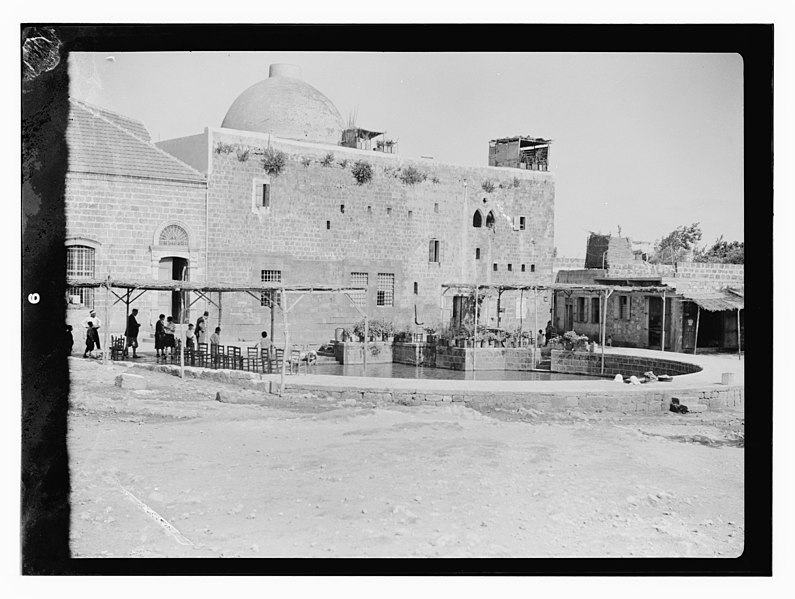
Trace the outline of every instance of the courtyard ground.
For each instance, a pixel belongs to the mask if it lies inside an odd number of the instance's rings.
[[[71,357],[72,384],[68,442],[72,487],[71,549],[74,557],[580,557],[644,556],[735,557],[743,552],[743,412],[733,411],[647,416],[620,413],[475,411],[463,405],[363,408],[330,401],[278,398],[229,384],[134,370],[148,379],[146,391],[114,387],[114,378],[128,367]],[[224,393],[225,403],[215,401],[217,391]]]

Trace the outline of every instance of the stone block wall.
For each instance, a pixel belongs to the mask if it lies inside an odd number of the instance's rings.
[[[367,360],[368,364],[393,363],[393,347],[391,343],[383,342],[370,342],[366,343],[360,342],[339,342],[334,345],[335,359],[342,364],[364,364],[364,351],[367,351]]]
[[[157,279],[159,259],[168,253],[183,256],[189,259],[190,280],[203,280],[205,274],[205,186],[201,183],[188,183],[115,176],[72,173],[66,179],[65,209],[67,226],[66,245],[85,245],[95,248],[95,277],[102,278],[109,274],[116,279]],[[139,309],[139,320],[142,324],[141,335],[153,330],[159,308],[170,292],[148,291],[131,305]],[[179,224],[189,233],[188,247],[159,248],[157,234],[166,224]],[[124,333],[126,312],[122,301],[110,306],[110,334],[119,335]],[[73,325],[89,315],[87,309],[70,308],[67,312],[67,322]],[[99,289],[94,291],[95,305],[99,316],[104,320],[105,292]],[[111,294],[110,303],[116,302],[116,297]]]
[[[351,285],[351,272],[367,273],[369,290],[364,307],[370,318],[387,318],[400,328],[414,323],[415,317],[426,324],[447,323],[452,315],[452,290],[442,299],[442,282],[530,283],[551,281],[554,217],[554,185],[551,173],[492,167],[465,167],[341,147],[287,141],[253,133],[213,130],[210,138],[214,148],[209,176],[210,213],[210,277],[237,283],[259,281],[261,270],[281,270],[285,284]],[[361,317],[345,297],[307,296],[290,316],[291,338],[300,344],[322,343],[333,337],[334,327],[350,326]],[[265,324],[270,325],[270,312],[255,299],[241,296],[223,306],[222,318],[225,330],[238,339],[255,338]],[[285,153],[287,162],[278,176],[269,176],[262,167],[261,154],[268,145]],[[394,306],[377,306],[378,273],[395,274]],[[516,298],[506,293],[501,327],[510,328],[529,316],[530,308],[516,311]],[[359,186],[350,169],[356,160],[365,160],[373,166],[373,180]],[[254,185],[269,180],[271,208],[254,206]],[[495,214],[495,229],[473,227],[473,215],[477,209]],[[426,180],[410,185],[400,179],[401,169],[413,167],[425,175]],[[439,240],[439,262],[429,261],[430,241]],[[276,315],[274,337],[280,338],[281,319]],[[333,153],[333,163],[325,167],[321,160]],[[525,217],[525,230],[517,229],[520,215]],[[490,193],[482,188],[487,180],[495,185]]]

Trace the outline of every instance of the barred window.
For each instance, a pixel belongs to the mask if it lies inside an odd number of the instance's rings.
[[[363,287],[367,288],[369,283],[369,277],[368,273],[358,272],[353,272],[350,274],[351,286],[356,287]],[[350,294],[355,306],[365,306],[367,302],[366,301],[367,296],[366,292],[354,292]]]
[[[394,292],[395,276],[391,273],[378,273],[377,286],[377,306],[394,306]]]
[[[67,264],[66,273],[67,277],[93,278],[95,275],[95,250],[91,247],[75,245],[67,247]],[[69,296],[79,296],[79,303],[86,307],[90,308],[94,308],[94,289],[88,288],[80,288],[72,287],[68,289]]]
[[[167,226],[161,231],[159,239],[160,245],[167,246],[188,246],[188,234],[181,226],[171,224]]]
[[[266,283],[282,283],[282,270],[261,270],[261,282]],[[278,291],[266,291],[261,294],[261,306],[272,306],[271,297],[275,298],[275,305],[281,305]]]

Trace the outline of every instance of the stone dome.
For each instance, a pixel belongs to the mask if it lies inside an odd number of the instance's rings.
[[[341,140],[344,123],[337,109],[329,99],[316,89],[302,80],[300,68],[294,65],[272,64],[269,70],[269,78],[254,84],[239,95],[229,109],[222,123],[222,128],[268,133],[284,138],[337,145]]]

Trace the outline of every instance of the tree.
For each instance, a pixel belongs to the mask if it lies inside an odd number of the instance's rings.
[[[729,242],[725,241],[721,235],[711,247],[696,252],[694,261],[699,262],[725,263],[732,264],[744,264],[744,242],[734,241]]]
[[[688,226],[683,225],[675,229],[665,237],[655,242],[653,253],[649,261],[653,263],[658,263],[671,264],[678,261],[682,261],[687,252],[695,248],[696,244],[701,240],[702,234],[700,223],[696,222]]]

